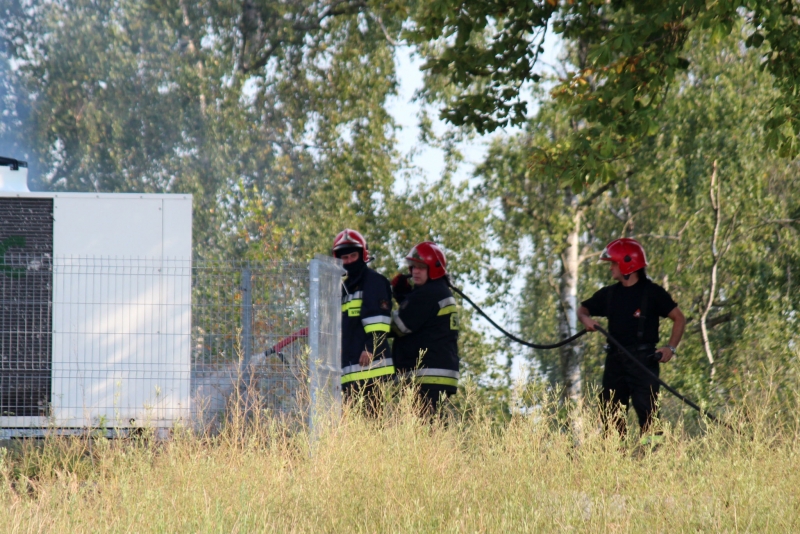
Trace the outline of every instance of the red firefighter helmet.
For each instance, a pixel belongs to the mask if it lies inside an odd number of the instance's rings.
[[[615,262],[619,265],[620,271],[624,277],[647,266],[648,264],[644,250],[640,243],[634,239],[628,238],[622,238],[610,242],[603,251],[600,257],[600,260]]]
[[[446,258],[443,250],[435,243],[425,241],[413,247],[405,259],[409,265],[416,264],[425,264],[428,268],[428,275],[429,279],[434,280],[442,277],[447,273],[446,268]]]
[[[362,258],[367,263],[370,259],[366,240],[358,231],[350,229],[345,229],[339,233],[334,240],[332,248],[332,254],[336,257],[336,251],[345,248],[358,248],[362,250]]]

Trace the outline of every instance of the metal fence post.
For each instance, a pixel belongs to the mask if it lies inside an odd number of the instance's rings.
[[[309,426],[313,434],[315,424],[327,414],[338,413],[341,405],[340,377],[341,373],[341,303],[340,291],[341,277],[345,272],[341,265],[341,260],[327,256],[317,255],[310,263],[310,272],[309,329],[308,338],[310,351],[309,358],[310,399],[309,418]]]
[[[250,371],[249,367],[251,362],[253,341],[252,336],[252,273],[249,266],[242,268],[241,277],[242,304],[241,313],[241,322],[242,326],[241,335],[242,361],[242,376],[245,388],[249,385]]]

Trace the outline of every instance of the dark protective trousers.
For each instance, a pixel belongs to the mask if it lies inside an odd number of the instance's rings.
[[[365,415],[372,417],[377,417],[381,412],[384,401],[384,387],[393,380],[393,375],[385,375],[379,377],[350,382],[342,385],[343,401],[353,404],[359,404]]]
[[[422,410],[424,415],[433,416],[438,414],[440,406],[445,402],[448,397],[455,394],[455,391],[451,388],[444,386],[437,385],[421,384],[419,387],[419,396]]]
[[[457,393],[457,389],[449,386],[430,384],[415,384],[414,388],[419,403],[420,415],[431,418],[439,414],[440,407],[446,402],[449,397]],[[396,375],[398,382],[403,388],[411,386],[413,383],[405,373],[402,368]]]
[[[607,355],[600,397],[603,420],[606,428],[612,422],[622,436],[626,433],[625,414],[631,401],[636,412],[642,433],[648,430],[656,411],[656,404],[660,387],[658,381],[644,372],[625,355],[612,348]],[[640,345],[626,348],[657,377],[659,374],[659,364],[653,357],[656,345]]]

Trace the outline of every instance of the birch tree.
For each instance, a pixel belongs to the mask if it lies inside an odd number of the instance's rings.
[[[564,292],[577,264],[577,299],[585,299],[601,286],[611,283],[606,266],[591,261],[607,242],[619,237],[633,237],[643,242],[650,262],[649,276],[667,288],[691,320],[677,360],[664,368],[664,378],[696,398],[722,403],[735,402],[737,394],[768,367],[783,369],[782,377],[791,381],[797,295],[792,284],[792,265],[796,258],[798,207],[792,191],[797,187],[797,161],[786,161],[762,148],[769,132],[757,125],[775,95],[770,75],[760,70],[758,54],[741,45],[747,30],[740,27],[741,36],[716,42],[701,34],[692,37],[686,52],[692,66],[677,81],[664,104],[657,132],[635,155],[615,163],[614,180],[573,193],[566,184],[539,174],[529,160],[570,134],[570,116],[557,100],[546,101],[523,134],[509,138],[498,137],[479,173],[486,193],[496,202],[496,228],[514,265],[528,273],[518,303],[520,326],[528,339],[548,339],[568,329],[569,293]],[[603,363],[602,339],[590,335],[584,342],[579,368],[583,394],[599,383]],[[539,370],[556,383],[574,387],[564,357],[542,352],[529,354]]]

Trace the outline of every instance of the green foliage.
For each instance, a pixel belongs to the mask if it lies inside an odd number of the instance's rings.
[[[393,45],[410,8],[405,4],[349,0],[330,2],[256,0],[251,2],[164,0],[68,0],[31,5],[24,0],[12,0],[3,6],[5,18],[0,35],[8,55],[18,66],[4,82],[3,98],[15,111],[2,117],[2,135],[13,130],[30,141],[29,159],[39,167],[31,182],[50,190],[121,192],[177,192],[194,194],[194,253],[203,258],[291,259],[298,262],[329,251],[332,238],[344,227],[356,227],[367,236],[379,270],[391,277],[410,247],[431,238],[447,247],[451,273],[461,280],[476,281],[486,269],[482,228],[487,206],[471,199],[469,187],[446,179],[397,192],[396,179],[417,179],[395,148],[395,124],[386,107],[397,86]],[[463,349],[470,375],[477,376],[493,366],[493,351],[465,322]]]
[[[691,319],[683,349],[686,356],[670,374],[676,383],[722,403],[735,402],[741,390],[741,383],[776,366],[786,369],[785,379],[791,380],[791,363],[795,358],[793,318],[799,303],[792,287],[792,272],[798,243],[796,233],[796,203],[789,192],[797,189],[797,161],[786,162],[773,153],[762,150],[768,130],[757,127],[776,94],[769,75],[760,71],[758,54],[741,49],[736,39],[729,38],[716,43],[696,36],[691,42],[693,66],[664,106],[665,116],[657,136],[647,144],[631,170],[641,179],[630,183],[629,195],[636,210],[623,230],[643,236],[651,256],[659,260],[650,276],[667,283]],[[712,301],[708,316],[711,326],[709,348],[714,359],[713,367],[706,354],[697,325],[710,297]],[[718,259],[718,284],[714,295],[710,295],[712,266],[716,255]],[[720,185],[715,200],[710,195],[712,174],[716,165]],[[714,247],[715,203],[720,207],[719,234]]]
[[[763,68],[772,74],[777,92],[771,98],[765,126],[769,132],[764,141],[766,146],[791,159],[797,154],[800,108],[800,31],[796,23],[800,8],[795,1],[751,0],[712,2],[697,0],[646,1],[626,0],[609,2],[594,0],[559,2],[551,0],[491,3],[438,0],[422,5],[414,15],[415,25],[409,36],[417,43],[437,42],[426,65],[432,75],[446,78],[458,90],[450,98],[435,95],[446,105],[441,117],[458,126],[466,125],[486,133],[503,126],[524,124],[526,117],[526,93],[530,86],[542,82],[535,68],[548,27],[579,48],[581,58],[553,88],[552,95],[581,127],[562,139],[535,152],[531,161],[539,174],[572,183],[576,190],[596,181],[605,182],[615,179],[614,162],[635,155],[643,142],[657,133],[662,103],[677,75],[689,67],[684,44],[693,30],[720,42],[745,19],[752,32],[744,41],[745,46],[759,49]]]
[[[302,247],[304,256],[321,242],[299,222],[316,214],[352,211],[364,219],[380,213],[379,200],[388,193],[394,169],[393,124],[383,105],[395,88],[393,53],[386,36],[396,22],[389,7],[374,10],[357,1],[334,4],[254,2],[243,7],[237,3],[168,1],[124,2],[78,0],[29,6],[21,0],[16,0],[7,7],[3,36],[9,54],[18,64],[15,75],[23,92],[17,106],[31,108],[21,134],[31,140],[31,158],[39,163],[39,179],[47,189],[192,193],[195,197],[195,234],[200,255],[242,254],[249,246],[250,215],[241,210],[242,203],[261,204],[284,231],[285,245]],[[340,224],[331,222],[314,227],[326,232]]]
[[[544,333],[556,331],[563,305],[557,291],[567,234],[573,229],[576,210],[582,212],[581,241],[580,299],[588,298],[596,289],[611,282],[606,267],[590,260],[610,239],[626,236],[642,240],[649,257],[648,275],[668,289],[690,319],[678,360],[663,366],[665,379],[692,397],[723,406],[737,403],[746,384],[778,368],[774,380],[789,383],[796,378],[796,316],[799,304],[794,273],[798,247],[796,194],[798,161],[786,161],[763,147],[769,131],[760,125],[778,93],[770,73],[762,71],[760,54],[743,46],[736,34],[716,40],[699,32],[689,35],[686,55],[691,67],[677,77],[663,100],[655,134],[642,142],[636,153],[612,165],[616,178],[603,187],[595,186],[579,192],[573,205],[564,205],[571,188],[541,177],[526,157],[541,144],[556,144],[572,133],[571,112],[559,98],[545,103],[522,135],[496,141],[480,170],[486,194],[501,201],[503,208],[496,222],[497,234],[505,242],[509,260],[527,273],[520,321],[527,338],[541,338]],[[585,382],[598,384],[603,355],[599,336],[591,336],[585,347],[582,370]],[[562,382],[557,354],[530,354],[540,371],[554,382]],[[698,326],[708,302],[709,345],[705,347]],[[711,275],[717,257],[717,286],[711,295]],[[719,185],[712,200],[711,178],[715,168]],[[519,243],[530,242],[530,254],[518,255]],[[668,334],[669,321],[663,321],[662,340]],[[714,204],[720,208],[718,226]]]
[[[499,2],[469,2],[444,0],[421,3],[414,16],[415,28],[407,36],[420,44],[445,38],[446,44],[425,64],[431,74],[443,76],[455,85],[467,89],[447,102],[448,106],[442,113],[442,117],[456,125],[473,125],[482,133],[506,126],[520,124],[525,120],[526,104],[520,93],[520,87],[527,82],[539,82],[540,76],[532,71],[541,51],[547,25],[555,10],[554,3],[514,0]]]

